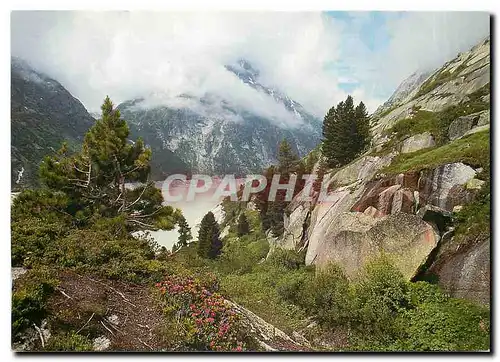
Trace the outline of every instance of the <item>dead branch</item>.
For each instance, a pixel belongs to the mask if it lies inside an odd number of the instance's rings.
[[[101,319],[100,323],[104,326],[104,328],[107,330],[114,336],[114,335],[113,331],[108,328]]]
[[[136,223],[140,225],[148,228],[152,230],[158,230],[158,228],[157,228],[153,225],[144,223],[137,220],[131,219],[127,219],[127,221]]]
[[[123,300],[134,307],[137,308],[137,306],[130,302],[125,296],[125,295],[114,288],[101,282],[97,280],[91,279],[90,277],[86,277],[90,280],[94,282],[96,282],[105,286],[113,291],[122,297]]]
[[[87,320],[87,322],[75,333],[78,333],[90,322],[93,317],[94,317],[95,313],[92,313],[91,317]]]
[[[57,288],[57,290],[67,298],[69,299],[73,299],[61,289]]]
[[[120,192],[120,193],[115,201],[112,203],[113,205],[116,204],[122,195],[122,192]]]
[[[153,212],[149,214],[143,215],[140,214],[132,216],[135,218],[147,218],[153,216],[159,212],[164,208],[162,207],[159,208]]]
[[[145,191],[149,186],[149,183],[146,183],[146,184],[138,198],[133,202],[126,207],[124,207],[124,210],[128,210],[129,209],[139,201],[142,197]]]
[[[41,330],[34,322],[33,325],[37,331],[39,335],[41,341],[42,347],[43,348],[45,348],[45,344],[42,331]]]
[[[139,341],[147,347],[151,349],[152,350],[154,349],[149,345],[143,341],[139,338],[137,338]]]

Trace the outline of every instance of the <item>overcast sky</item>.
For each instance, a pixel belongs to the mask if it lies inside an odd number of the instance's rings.
[[[196,95],[213,92],[250,108],[269,108],[255,92],[249,91],[221,67],[243,57],[260,69],[262,83],[276,86],[317,116],[322,117],[330,107],[350,94],[366,103],[371,111],[386,100],[401,81],[418,69],[432,69],[468,49],[489,34],[489,14],[479,12],[402,13],[388,12],[238,12],[183,13],[151,12],[12,12],[11,43],[12,55],[18,56],[59,81],[91,111],[97,111],[105,95],[109,95],[115,103],[152,93],[164,94],[166,99],[184,93]]]

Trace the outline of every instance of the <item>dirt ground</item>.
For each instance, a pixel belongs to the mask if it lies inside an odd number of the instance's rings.
[[[151,288],[131,283],[116,281],[103,280],[96,277],[81,275],[71,272],[64,272],[59,275],[60,285],[49,300],[48,307],[50,314],[58,318],[52,323],[57,323],[58,327],[79,330],[79,334],[86,335],[92,339],[103,336],[110,340],[110,346],[104,350],[111,351],[159,351],[166,348],[166,343],[162,340],[160,331],[164,328],[161,308],[155,299]]]

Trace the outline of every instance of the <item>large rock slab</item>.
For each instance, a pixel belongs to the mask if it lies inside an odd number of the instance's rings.
[[[433,147],[436,145],[434,138],[431,133],[427,132],[422,133],[414,135],[404,140],[401,147],[401,153],[409,153],[418,151],[422,149]]]
[[[356,182],[365,182],[371,179],[382,168],[390,164],[395,154],[384,155],[386,156],[364,156],[341,169],[331,177],[330,181],[339,186],[343,186],[355,183]]]
[[[302,238],[304,231],[306,221],[308,217],[310,211],[308,205],[299,204],[291,213],[290,216],[284,216],[284,232],[280,242],[280,247],[287,249],[295,249],[299,244]]]
[[[318,255],[318,249],[322,244],[330,226],[331,225],[336,223],[342,213],[349,211],[355,202],[360,196],[364,188],[360,186],[351,190],[349,187],[342,187],[329,194],[329,200],[320,202],[317,204],[311,214],[310,225],[308,229],[308,246],[305,259],[306,266],[313,263]]]
[[[438,282],[441,288],[454,297],[463,298],[486,305],[490,303],[490,278],[491,274],[490,265],[490,238],[486,239],[476,244],[471,245],[463,250],[458,250],[450,255],[443,255],[440,261],[437,265],[432,267],[431,271],[438,276]]]
[[[318,248],[315,263],[319,268],[326,266],[330,261],[342,266],[349,278],[355,278],[366,263],[376,257],[385,254],[391,257],[396,267],[401,271],[405,278],[409,280],[415,275],[419,268],[427,259],[431,251],[438,245],[439,237],[433,227],[417,216],[403,213],[377,218],[361,213],[350,212],[352,213],[344,213],[326,228],[323,241]]]
[[[490,112],[488,111],[479,112],[465,116],[459,117],[452,122],[449,127],[448,132],[448,137],[451,141],[462,137],[468,133],[468,132],[476,127],[484,126],[489,124]]]
[[[425,203],[437,206],[448,211],[452,211],[454,206],[458,205],[462,205],[470,201],[472,197],[472,192],[461,192],[466,188],[462,186],[475,177],[476,171],[471,167],[462,163],[452,163],[439,166],[426,175],[422,175],[420,182],[420,194],[424,199]]]

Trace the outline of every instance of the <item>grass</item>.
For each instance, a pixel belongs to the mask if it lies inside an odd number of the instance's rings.
[[[447,70],[441,70],[422,84],[419,90],[413,98],[414,100],[430,92],[435,89],[439,86],[452,80],[456,78],[466,66],[467,60],[463,60],[465,61],[452,73]]]
[[[417,171],[429,168],[433,168],[446,163],[461,162],[476,167],[489,167],[490,161],[490,133],[488,130],[479,132],[454,141],[443,146],[431,149],[426,149],[411,153],[403,154],[396,156],[390,166],[386,167],[382,172],[390,174],[396,174],[411,171]]]
[[[459,117],[479,112],[490,108],[490,104],[479,99],[484,92],[484,87],[471,95],[471,99],[467,102],[449,107],[442,111],[438,112],[433,112],[421,110],[417,110],[413,117],[404,119],[400,121],[387,131],[387,134],[391,134],[398,142],[409,136],[426,132],[430,132],[434,137],[438,145],[442,145],[448,141],[448,129],[452,122]]]
[[[490,237],[491,219],[491,196],[489,172],[483,172],[487,178],[486,182],[483,186],[473,202],[465,205],[456,215],[456,228],[454,242],[461,245],[479,241]]]

